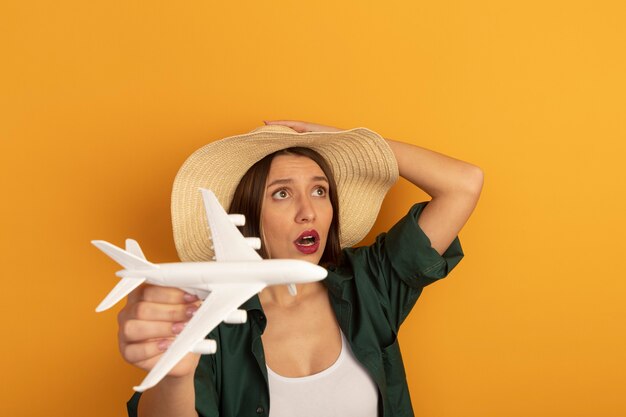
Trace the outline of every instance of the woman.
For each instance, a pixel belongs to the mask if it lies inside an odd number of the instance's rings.
[[[477,167],[416,146],[387,140],[366,129],[347,130],[296,121],[273,121],[256,131],[209,144],[195,153],[184,163],[173,186],[172,209],[175,242],[182,260],[205,260],[212,256],[196,187],[211,188],[233,212],[244,212],[250,225],[244,232],[262,237],[264,257],[304,259],[324,266],[330,271],[326,281],[298,285],[296,297],[291,295],[286,287],[269,287],[243,305],[250,318],[245,325],[220,325],[208,336],[218,342],[216,355],[188,355],[156,387],[129,401],[129,414],[144,416],[240,416],[327,415],[382,416],[413,415],[397,339],[398,328],[421,293],[422,287],[446,275],[464,256],[456,236],[475,208],[482,186],[482,171]],[[148,371],[198,307],[198,299],[177,289],[147,286],[129,296],[127,305],[120,313],[120,350],[127,361]],[[386,191],[395,181],[398,174],[430,194],[432,201],[415,205],[404,218],[370,247],[349,249],[364,237],[375,219]]]

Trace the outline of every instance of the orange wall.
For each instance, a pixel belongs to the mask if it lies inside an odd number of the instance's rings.
[[[124,414],[124,403],[142,374],[124,363],[117,352],[115,310],[96,315],[93,309],[114,284],[116,266],[88,243],[97,237],[121,244],[126,236],[138,239],[149,259],[159,262],[176,260],[169,222],[169,195],[175,172],[187,155],[210,140],[254,129],[263,119],[294,118],[345,127],[366,126],[390,138],[411,142],[480,165],[487,175],[484,191],[476,212],[460,235],[467,256],[450,277],[428,288],[400,334],[416,415],[429,417],[626,416],[626,361],[624,244],[626,107],[625,8],[623,1],[452,1],[236,2],[32,1],[4,0],[0,6],[0,163],[2,187],[0,250],[3,272],[0,416],[69,415],[111,416]],[[391,193],[374,232],[382,231],[425,195],[401,182]]]

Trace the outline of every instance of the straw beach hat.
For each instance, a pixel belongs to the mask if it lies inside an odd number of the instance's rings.
[[[181,261],[208,261],[214,256],[210,249],[208,225],[199,188],[206,188],[213,191],[224,208],[228,210],[235,190],[242,177],[252,165],[273,152],[292,147],[306,147],[317,151],[329,164],[335,178],[339,199],[340,244],[342,248],[352,246],[364,238],[374,224],[385,195],[398,178],[398,168],[394,155],[386,142],[380,135],[366,128],[358,128],[334,132],[315,132],[299,133],[288,127],[280,125],[266,125],[245,134],[230,137],[210,143],[197,150],[184,162],[175,179],[172,193],[171,206],[174,240]]]

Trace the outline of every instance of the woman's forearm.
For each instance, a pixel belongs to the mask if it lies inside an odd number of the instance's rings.
[[[138,413],[138,417],[198,417],[195,407],[195,395],[193,374],[185,377],[165,377],[159,384],[143,393],[139,402]]]
[[[432,199],[422,212],[418,220],[418,224],[430,240],[432,246],[439,254],[443,254],[458,234],[469,218],[477,204],[483,184],[483,172],[479,167],[418,146],[394,141],[387,140],[397,160],[399,169],[400,175],[430,195]]]

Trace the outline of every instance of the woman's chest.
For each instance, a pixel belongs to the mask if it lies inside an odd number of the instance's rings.
[[[263,334],[262,339],[266,362],[269,368],[279,375],[290,377],[301,377],[321,372],[331,366],[338,359],[342,345],[338,322],[326,297],[315,302],[292,309],[270,308],[265,310],[267,325]]]

